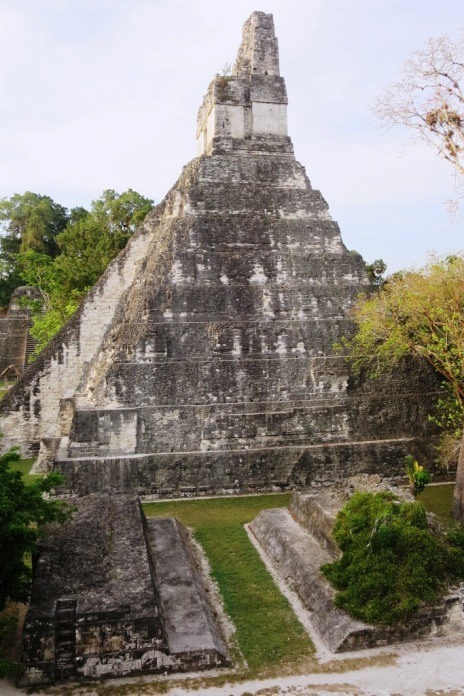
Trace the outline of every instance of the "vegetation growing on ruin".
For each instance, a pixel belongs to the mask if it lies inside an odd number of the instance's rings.
[[[37,353],[43,348],[77,309],[83,297],[99,278],[112,260],[126,244],[132,234],[153,206],[153,201],[130,189],[122,194],[107,189],[93,202],[89,211],[81,207],[68,210],[48,197],[29,192],[0,200],[0,275],[0,306],[7,305],[14,289],[21,285],[32,285],[40,290],[41,300],[32,302],[33,322],[31,333],[38,342]]]
[[[323,566],[321,570],[337,590],[335,602],[339,607],[358,619],[370,623],[391,625],[411,618],[422,603],[435,603],[449,583],[464,579],[464,530],[454,526],[445,531],[429,526],[424,506],[420,502],[400,503],[388,492],[374,494],[356,492],[339,513],[334,526],[333,535],[342,553],[341,558]]]
[[[296,618],[290,605],[277,588],[273,580],[249,539],[243,525],[251,521],[262,509],[288,506],[290,498],[288,494],[167,502],[145,505],[144,509],[147,516],[175,516],[186,525],[193,528],[196,540],[201,544],[208,558],[214,578],[218,583],[226,609],[236,628],[236,637],[242,654],[250,669],[254,671],[274,665],[294,665],[303,657],[313,652],[313,646],[304,629]]]
[[[464,254],[460,253],[446,258],[433,258],[424,268],[398,273],[390,277],[380,290],[370,297],[359,298],[351,314],[358,329],[354,336],[341,342],[341,348],[347,355],[355,370],[365,369],[373,376],[392,369],[407,355],[412,355],[432,366],[443,381],[443,386],[433,419],[444,430],[458,440],[463,437],[464,405]],[[464,523],[464,445],[461,444],[453,511],[455,519]]]
[[[49,500],[44,497],[44,493],[48,493],[63,481],[63,477],[55,472],[27,483],[23,480],[22,472],[12,468],[20,463],[20,453],[15,447],[0,456],[0,610],[4,609],[8,600],[23,602],[28,600],[32,577],[30,557],[34,552],[43,524],[56,521],[62,522],[69,516],[69,507],[59,500]]]

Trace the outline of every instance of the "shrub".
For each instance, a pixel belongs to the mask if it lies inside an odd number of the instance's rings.
[[[416,496],[423,491],[425,487],[431,480],[431,476],[429,472],[425,470],[423,466],[419,465],[412,455],[407,455],[405,458],[405,468],[411,487],[413,495]]]
[[[388,492],[374,494],[356,492],[339,513],[334,526],[333,535],[342,553],[341,559],[322,566],[321,570],[338,591],[335,600],[336,605],[358,619],[369,622],[391,625],[412,617],[422,603],[433,603],[440,597],[447,583],[464,578],[464,535],[454,529],[446,533],[429,529],[425,509],[420,502],[400,503]]]

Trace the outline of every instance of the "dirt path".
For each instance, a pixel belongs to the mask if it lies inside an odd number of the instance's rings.
[[[464,693],[464,641],[460,644],[435,646],[429,645],[421,649],[404,650],[394,666],[366,668],[342,674],[317,674],[298,676],[281,679],[260,680],[217,688],[201,689],[201,696],[242,696],[249,695],[270,696],[285,695],[305,696],[347,694],[355,694],[365,696],[431,696],[435,693],[453,696]],[[194,692],[180,688],[173,688],[168,692],[170,696],[191,696]]]

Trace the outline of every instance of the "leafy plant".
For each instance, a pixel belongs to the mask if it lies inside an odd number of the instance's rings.
[[[413,456],[409,454],[405,458],[405,468],[414,496],[416,496],[423,491],[425,487],[431,480],[431,476],[429,472],[425,470],[423,466],[416,461]]]
[[[406,356],[413,356],[430,364],[442,379],[444,386],[437,401],[433,420],[456,434],[460,431],[462,438],[464,415],[464,253],[442,258],[433,257],[425,268],[394,274],[373,296],[360,298],[353,309],[352,316],[357,328],[353,336],[342,340],[337,348],[345,353],[355,371],[366,371],[372,377],[391,370]],[[453,509],[454,518],[464,524],[464,440],[459,454]]]
[[[28,558],[34,553],[44,524],[56,521],[64,522],[72,510],[62,501],[45,499],[44,493],[49,493],[64,480],[60,473],[54,472],[39,478],[28,485],[23,481],[21,472],[13,469],[20,462],[20,454],[18,448],[12,448],[0,457],[0,611],[4,608],[8,600],[27,602],[32,578],[32,572]]]
[[[425,509],[421,503],[399,503],[390,492],[373,494],[356,492],[339,513],[334,526],[333,535],[342,553],[341,558],[323,566],[321,570],[338,591],[335,600],[336,604],[356,618],[367,622],[391,625],[409,619],[418,609],[421,603],[433,603],[440,597],[447,583],[464,578],[464,533],[455,530],[440,534],[429,528]]]

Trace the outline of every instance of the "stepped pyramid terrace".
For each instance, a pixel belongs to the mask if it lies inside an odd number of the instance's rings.
[[[62,470],[68,491],[84,495],[110,486],[114,491],[166,496],[282,489],[318,485],[373,471],[389,478],[402,474],[404,455],[410,451],[423,458],[422,441],[429,427],[427,413],[435,382],[415,368],[374,384],[350,376],[345,360],[334,352],[333,344],[352,330],[348,313],[357,295],[370,289],[362,256],[346,249],[321,193],[313,188],[287,134],[287,90],[279,69],[279,54],[272,15],[255,11],[244,25],[242,41],[231,76],[215,76],[198,111],[198,157],[185,166],[176,184],[146,219],[89,294],[79,310],[1,403],[5,444],[19,444],[25,453],[39,453],[38,470]]]

